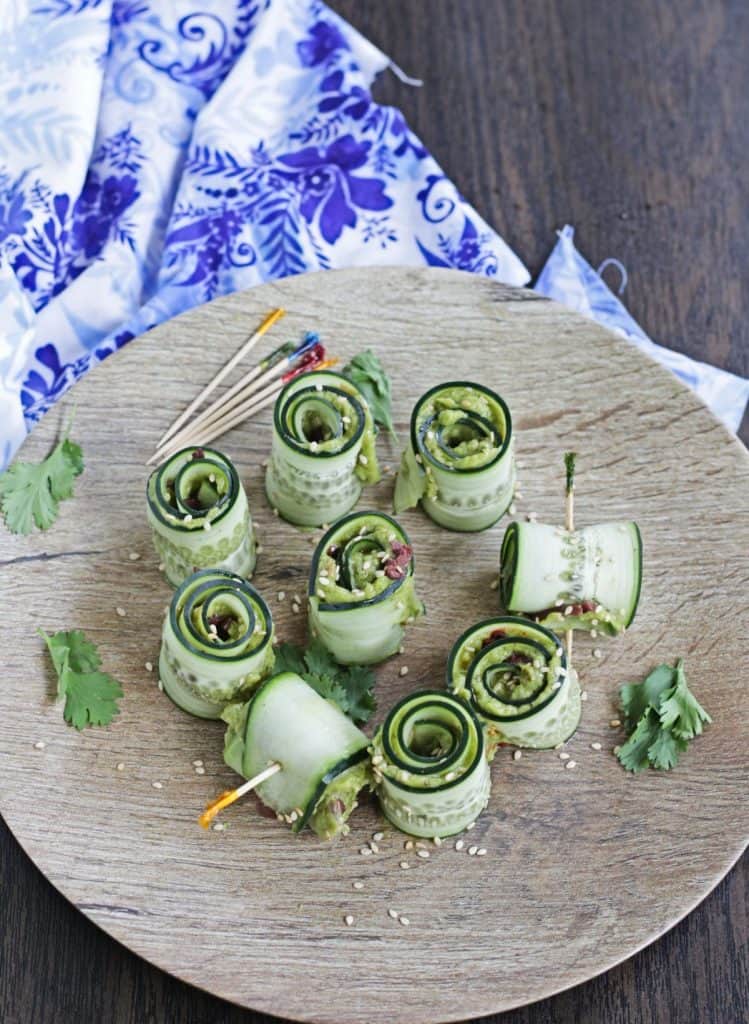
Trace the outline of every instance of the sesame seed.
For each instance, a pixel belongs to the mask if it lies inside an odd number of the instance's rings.
[[[447,773],[445,777],[445,781],[450,782],[457,778],[457,772],[453,771],[451,771]]]
[[[348,914],[344,916],[344,922],[346,926],[350,926],[354,924],[354,919],[353,915],[349,914]]]
[[[476,822],[472,821],[466,826],[465,830],[467,831],[472,830],[475,826]]]
[[[602,658],[602,653],[600,649],[597,648],[592,651],[593,658],[594,657],[598,659]]]
[[[597,638],[598,632],[597,634],[597,630],[593,629],[590,630],[590,635],[592,639],[593,639]]]
[[[580,695],[580,697],[581,701],[586,702],[588,699],[588,695],[587,691],[582,691]]]
[[[576,766],[576,761],[572,760],[569,760],[565,765],[565,769],[574,769]]]
[[[362,890],[364,887],[364,883],[361,881],[357,881],[352,882],[352,887],[356,890]]]
[[[211,523],[209,520],[205,520],[203,524],[203,529],[207,531],[207,530],[211,529]]]
[[[475,845],[469,847],[468,852],[469,856],[475,856],[478,852],[479,847]]]
[[[199,775],[204,775],[206,770],[203,766],[196,766],[195,769],[195,773]]]
[[[125,766],[124,762],[118,762],[116,766],[116,770],[122,772],[120,771],[124,771],[125,767]]]
[[[212,830],[217,832],[224,831],[226,828],[225,824],[221,822],[217,822],[212,825]]]
[[[162,562],[161,561],[158,565],[158,570],[162,572],[165,570],[165,564]]]
[[[514,761],[518,761],[520,760],[522,756],[522,752],[518,749],[513,752],[512,757]]]
[[[405,653],[405,647],[402,645],[401,645],[398,652],[401,656],[402,655]]]
[[[299,604],[293,602],[292,607],[292,613],[297,614],[300,612],[300,608]]]
[[[370,841],[369,845],[372,852],[373,853],[378,853],[379,851],[379,847],[377,843],[373,841]]]
[[[430,855],[429,851],[424,849],[420,849],[416,851],[417,856],[422,859],[429,859]]]
[[[567,605],[564,609],[564,613],[562,613],[566,616],[568,616],[572,613],[572,609],[573,610],[571,605]]]
[[[595,751],[599,751],[603,748],[601,743],[596,741],[591,743],[591,748]]]
[[[275,517],[279,517],[280,515],[279,509],[277,507],[273,507],[272,512],[273,510],[273,514]]]
[[[184,521],[190,523],[188,522],[192,522],[193,518],[192,514],[189,513],[184,516]]]
[[[204,765],[204,761],[200,759],[197,759],[192,761],[192,765],[195,767],[201,767]]]
[[[315,385],[315,390],[319,393],[323,392],[323,387],[322,383],[318,382]]]
[[[614,755],[618,755],[621,749],[621,747],[617,745],[613,749],[613,751],[612,751]]]
[[[399,916],[399,912],[396,910],[392,908],[391,908],[389,909],[388,910],[388,916],[392,919],[398,920]]]
[[[359,851],[360,855],[365,856],[370,856],[372,855],[372,851],[367,845],[366,847],[362,847]]]
[[[372,837],[372,838],[375,842],[379,842],[383,840],[384,838],[384,833],[380,832],[375,832]]]
[[[149,661],[146,661],[145,664],[146,671],[151,672],[152,672],[153,668],[153,664]]]
[[[564,761],[569,760],[570,756],[570,754],[566,752],[560,752],[559,756],[558,754],[560,760]]]
[[[410,920],[408,917],[402,915],[398,918],[399,922],[402,926],[409,926],[410,922]]]
[[[256,554],[260,555],[263,551],[263,548],[261,544],[257,543],[259,544],[256,544]]]
[[[152,783],[152,787],[155,789],[159,789],[159,790],[163,788],[163,784],[158,781],[156,781]]]
[[[137,552],[131,552],[129,555],[129,559],[132,561],[136,561],[140,559],[141,555]]]
[[[126,613],[125,609],[121,606],[117,606],[116,609],[116,614],[121,617],[125,617]]]
[[[161,692],[164,689],[163,682],[160,678],[158,681],[158,688]]]
[[[408,851],[413,850],[414,848],[414,844],[413,840],[410,839],[405,841],[404,845],[404,849]]]
[[[368,462],[368,458],[364,454],[360,454],[358,458],[360,464],[367,466]]]
[[[621,724],[620,720],[617,718],[615,718],[610,720],[609,724],[611,728],[616,728],[620,726]]]
[[[499,584],[499,580],[495,578],[490,583],[490,589],[495,592],[498,588]]]
[[[400,868],[405,870],[409,869],[409,865],[410,866],[408,862],[404,860],[403,860],[401,861],[400,862]]]
[[[510,515],[514,515],[516,512],[516,506],[514,502],[509,505],[508,511]]]
[[[44,741],[41,740],[34,743],[34,748],[38,750],[40,750],[44,749],[46,745]]]
[[[280,592],[279,590],[277,597],[279,602],[282,602],[285,598],[285,593],[282,589]]]
[[[302,599],[298,593],[294,593],[292,598],[293,602],[297,604],[301,604]]]
[[[319,447],[319,446],[318,442],[314,441],[312,441],[309,446],[311,452],[317,452]]]
[[[484,856],[488,853],[487,852],[486,848],[479,848],[477,851],[476,856]]]
[[[405,666],[405,665],[400,668],[399,673],[400,676],[403,677],[407,675],[409,671],[408,666]]]
[[[432,839],[433,844],[437,847],[441,847],[442,843],[442,839],[438,836],[434,836]]]
[[[460,839],[455,842],[454,847],[456,851],[461,851],[465,845],[463,840],[461,839]]]

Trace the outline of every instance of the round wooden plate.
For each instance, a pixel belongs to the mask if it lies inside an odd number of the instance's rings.
[[[299,277],[222,299],[156,329],[101,365],[35,431],[20,457],[40,458],[76,402],[74,436],[85,448],[86,470],[52,530],[23,539],[0,530],[4,657],[0,702],[1,810],[18,841],[54,885],[98,926],[159,967],[231,1001],[297,1020],[342,1024],[440,1022],[502,1011],[584,981],[654,940],[704,898],[737,859],[747,839],[749,620],[749,457],[743,448],[672,375],[599,326],[535,295],[462,274],[439,270],[361,269]],[[587,698],[580,730],[567,746],[577,766],[569,771],[556,752],[500,752],[493,766],[494,794],[469,839],[489,853],[471,858],[448,842],[424,860],[404,851],[404,836],[383,825],[373,803],[355,813],[349,837],[327,846],[308,833],[296,838],[248,802],[224,814],[225,832],[201,831],[195,819],[207,800],[237,780],[222,764],[222,726],[189,718],[166,700],[144,662],[157,663],[162,612],[172,594],[157,570],[145,517],[145,459],[167,425],[274,305],[289,311],[258,352],[312,328],[343,359],[371,345],[393,376],[395,421],[403,439],[414,400],[427,388],[446,379],[476,379],[500,391],[514,412],[521,490],[516,513],[558,523],[563,515],[562,454],[578,450],[577,524],[630,516],[641,524],[646,558],[641,606],[631,631],[615,641],[576,636],[574,655]],[[498,609],[492,588],[504,524],[478,536],[446,533],[415,511],[401,517],[416,549],[417,580],[429,617],[408,632],[405,653],[378,668],[379,718],[398,696],[414,688],[442,686],[450,644],[467,626]],[[626,774],[611,752],[623,734],[611,725],[619,685],[683,655],[691,685],[715,719],[671,773]],[[270,601],[280,638],[302,642],[306,621],[291,611],[292,594],[303,594],[312,549],[309,536],[273,517],[263,497],[261,464],[270,449],[270,410],[221,441],[244,478],[263,549],[254,582]],[[105,669],[124,683],[122,711],[111,727],[77,732],[64,724],[38,625],[47,630],[81,628],[99,645]],[[392,474],[364,494],[360,507],[390,508]],[[358,849],[379,828],[386,833],[378,854],[362,858]],[[398,456],[384,436],[378,443],[383,464],[395,469]],[[389,907],[409,916],[408,928],[387,916]]]

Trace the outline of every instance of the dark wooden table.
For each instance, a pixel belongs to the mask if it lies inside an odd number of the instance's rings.
[[[749,61],[749,7],[744,0],[636,0],[618,4],[587,0],[380,0],[376,3],[336,0],[333,6],[426,86],[411,90],[386,74],[375,88],[377,99],[401,107],[415,129],[469,199],[537,273],[564,222],[575,224],[578,244],[593,265],[614,254],[629,268],[628,307],[656,341],[749,376]],[[0,822],[0,1021],[4,1024],[260,1024],[272,1018],[239,1010],[177,982],[127,952],[77,913],[44,881]],[[711,896],[680,925],[623,965],[581,987],[525,1009],[492,1018],[493,1024],[676,1024],[738,1024],[749,1020],[749,973],[747,909],[749,862],[746,856]],[[741,438],[749,442],[747,420]]]

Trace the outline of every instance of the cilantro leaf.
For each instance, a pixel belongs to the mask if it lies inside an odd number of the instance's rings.
[[[669,770],[677,764],[679,757],[688,747],[688,741],[677,736],[660,726],[655,740],[648,751],[648,758],[654,768]]]
[[[683,661],[681,658],[677,663],[675,671],[676,683],[663,697],[660,706],[660,721],[663,728],[671,730],[675,736],[685,740],[690,740],[703,732],[703,723],[709,724],[712,720],[689,690],[683,666]]]
[[[0,476],[0,505],[8,529],[15,533],[28,534],[32,532],[34,524],[41,530],[47,530],[56,520],[59,508],[59,501],[72,496],[74,479],[83,471],[83,459],[81,447],[65,437],[41,463],[16,462]]]
[[[345,714],[358,724],[362,724],[369,719],[376,708],[376,702],[373,691],[375,676],[371,669],[361,666],[344,666],[338,663],[327,650],[319,639],[313,639],[306,649],[289,643],[283,643],[277,648],[274,672],[291,671],[296,672],[321,696],[336,703]]]
[[[368,349],[353,358],[343,369],[342,373],[359,389],[366,400],[376,423],[386,428],[393,439],[397,442],[397,437],[392,419],[391,406],[391,383],[377,355]]]
[[[117,700],[124,695],[119,683],[110,675],[100,672],[78,673],[66,666],[61,678],[62,685],[66,698],[63,714],[66,721],[80,731],[87,725],[107,725],[119,711]]]
[[[647,769],[649,762],[649,750],[657,740],[660,729],[660,725],[657,715],[652,709],[648,708],[640,719],[634,731],[629,738],[619,749],[617,756],[622,765],[629,771],[636,773]]]
[[[674,684],[674,670],[672,666],[665,664],[661,664],[654,669],[642,683],[626,684],[620,688],[621,703],[628,729],[634,729],[648,706],[658,710],[662,694]]]
[[[119,712],[117,701],[123,694],[120,684],[108,674],[98,671],[101,660],[96,646],[86,638],[82,630],[60,631],[50,636],[40,629],[39,633],[45,641],[58,677],[58,695],[65,698],[63,714],[66,721],[79,730],[88,725],[107,725]]]

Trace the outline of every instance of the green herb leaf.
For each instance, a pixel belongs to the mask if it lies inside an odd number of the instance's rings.
[[[321,696],[336,703],[355,723],[362,724],[369,719],[376,708],[376,702],[373,691],[375,676],[371,669],[361,666],[344,666],[339,664],[326,649],[319,639],[314,639],[306,649],[287,643],[280,644],[276,652],[275,672],[290,671],[296,672]]]
[[[35,523],[39,529],[46,530],[56,521],[60,501],[72,496],[74,479],[83,471],[83,459],[81,447],[65,437],[41,463],[16,462],[0,476],[0,501],[6,525],[13,533],[30,534]]]
[[[679,757],[688,747],[688,741],[681,738],[660,726],[655,740],[648,751],[648,758],[653,767],[658,769],[669,770],[677,764]]]
[[[671,665],[661,664],[654,669],[642,683],[626,684],[620,688],[621,707],[624,713],[626,726],[629,730],[633,730],[642,715],[649,706],[658,711],[662,695],[674,684],[675,670]]]
[[[39,630],[49,650],[58,679],[58,695],[65,698],[63,714],[66,721],[79,730],[88,725],[107,725],[119,711],[116,701],[123,696],[120,684],[108,674],[98,671],[101,661],[96,645],[87,640],[82,631],[59,631],[51,636]]]
[[[647,769],[649,762],[649,750],[657,740],[660,729],[660,723],[657,715],[652,709],[648,708],[640,719],[634,731],[627,741],[620,747],[617,757],[623,766],[629,771],[637,773]]]
[[[676,682],[673,688],[664,695],[660,705],[660,721],[663,728],[671,730],[675,736],[689,740],[702,733],[704,724],[712,722],[711,717],[702,707],[688,688],[682,660],[677,661],[675,673]]]
[[[361,392],[368,404],[375,422],[388,430],[393,439],[397,442],[391,411],[391,383],[377,355],[369,349],[355,356],[341,371]]]

